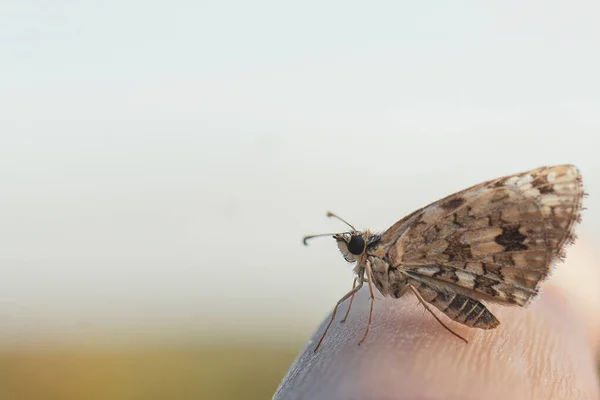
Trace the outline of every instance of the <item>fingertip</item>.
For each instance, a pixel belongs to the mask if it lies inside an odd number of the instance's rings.
[[[571,311],[581,325],[585,327],[587,341],[594,352],[600,356],[600,255],[593,245],[599,241],[588,235],[582,235],[575,245],[569,247],[567,257],[563,262],[556,266],[554,271],[548,282],[543,285],[541,298],[548,296],[548,301],[556,301],[556,307],[560,307],[562,302],[568,304]]]
[[[275,394],[276,399],[304,398],[319,399],[372,398],[420,398],[553,399],[595,399],[600,397],[594,354],[600,321],[600,297],[597,288],[599,274],[598,259],[585,241],[570,248],[568,258],[559,265],[550,282],[544,284],[542,294],[527,308],[490,305],[491,310],[502,323],[494,330],[471,329],[448,320],[451,328],[467,338],[469,343],[465,344],[441,328],[412,295],[396,299],[386,298],[377,302],[371,331],[363,345],[358,345],[366,326],[370,301],[366,289],[356,295],[349,319],[344,324],[334,323],[318,351],[314,352],[313,347],[325,328],[325,322],[297,358]]]

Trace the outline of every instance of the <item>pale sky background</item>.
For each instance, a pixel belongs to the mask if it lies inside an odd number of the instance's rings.
[[[581,233],[592,240],[600,235],[600,26],[598,1],[383,2],[175,1],[32,2],[3,0],[0,4],[0,305],[0,343],[40,343],[102,336],[117,340],[128,335],[195,337],[225,330],[223,337],[241,332],[305,338],[352,283],[351,270],[328,237],[303,248],[300,238],[305,234],[343,230],[342,225],[324,216],[331,209],[358,226],[381,231],[414,209],[483,180],[548,164],[575,163],[581,170],[589,193]]]

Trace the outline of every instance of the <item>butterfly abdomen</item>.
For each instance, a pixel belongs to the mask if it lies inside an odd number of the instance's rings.
[[[411,281],[411,284],[417,288],[425,300],[437,308],[453,320],[467,326],[483,329],[492,329],[498,326],[499,322],[495,316],[480,302],[474,299],[458,293],[431,287],[421,282]]]

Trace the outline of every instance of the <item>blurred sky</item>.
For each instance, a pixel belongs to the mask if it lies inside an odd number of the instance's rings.
[[[306,336],[351,284],[351,272],[328,237],[306,248],[300,244],[303,234],[344,230],[342,225],[324,216],[331,209],[358,226],[381,231],[414,209],[480,181],[548,164],[574,163],[581,169],[590,196],[580,231],[600,235],[600,76],[600,3],[593,1],[388,2],[174,1],[33,2],[4,0],[0,4],[0,263],[0,342],[9,344],[67,340],[89,336],[163,333],[188,336],[224,331]]]

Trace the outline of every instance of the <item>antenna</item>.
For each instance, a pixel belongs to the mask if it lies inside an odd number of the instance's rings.
[[[317,237],[328,236],[332,236],[340,234],[351,234],[351,232],[344,232],[340,233],[332,233],[320,234],[305,236],[302,240],[304,245],[308,245],[307,240]]]
[[[337,219],[341,221],[347,225],[352,229],[352,231],[356,232],[356,231],[355,227],[340,217],[333,213],[329,211],[326,213],[327,217],[332,217]]]
[[[327,236],[331,236],[341,234],[352,234],[358,231],[352,225],[340,217],[333,213],[329,211],[326,213],[327,217],[332,217],[337,219],[341,221],[350,227],[352,230],[351,232],[331,233],[321,234],[311,235],[303,237],[303,244],[308,246],[307,241],[308,240],[317,237]]]

